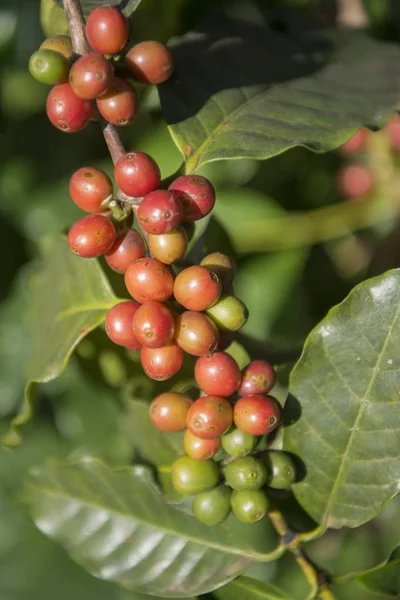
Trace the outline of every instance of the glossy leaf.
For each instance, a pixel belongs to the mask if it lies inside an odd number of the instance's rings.
[[[379,567],[372,569],[364,574],[357,577],[356,580],[371,591],[390,597],[399,598],[400,594],[400,546],[398,546],[391,554],[386,564],[380,565]]]
[[[54,1],[56,0],[41,0],[40,5],[40,13],[41,25],[45,36],[50,37],[56,35],[61,35],[68,34],[69,31],[63,8]]]
[[[305,479],[293,486],[293,490],[302,507],[324,527],[339,528],[343,526],[356,527],[377,515],[389,499],[397,493],[400,479],[400,464],[398,458],[400,422],[399,400],[400,366],[398,349],[400,342],[400,270],[393,270],[380,277],[369,280],[357,286],[343,303],[332,309],[327,316],[312,332],[307,341],[301,358],[292,372],[290,387],[291,396],[286,403],[286,422],[293,422],[285,429],[284,448],[298,455],[305,465],[306,473]]]
[[[289,600],[289,598],[284,591],[268,583],[264,583],[255,579],[247,577],[239,577],[232,582],[226,585],[214,592],[214,596],[219,600]]]
[[[25,496],[34,521],[41,531],[61,544],[75,561],[96,577],[117,583],[123,587],[144,593],[174,597],[186,597],[207,592],[224,584],[258,560],[269,560],[275,556],[263,553],[272,539],[254,540],[249,536],[231,533],[230,521],[210,529],[183,511],[166,504],[148,469],[140,466],[125,469],[113,470],[98,461],[89,458],[75,463],[52,463],[42,468],[35,469],[27,483]]]
[[[122,11],[126,16],[130,16],[138,7],[141,3],[147,0],[81,0],[80,2],[84,15],[86,16],[93,10],[100,5],[107,4],[115,7]],[[64,6],[63,5],[62,0],[52,0],[52,2],[60,7]]]

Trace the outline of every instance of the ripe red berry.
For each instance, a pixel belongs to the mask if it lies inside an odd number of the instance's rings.
[[[203,313],[190,311],[186,311],[178,316],[175,323],[175,339],[177,344],[187,353],[196,356],[201,356],[213,352],[217,347],[219,339],[219,333],[217,328],[213,322]]]
[[[386,126],[387,133],[392,147],[395,151],[400,151],[400,117],[396,114],[391,119]]]
[[[120,53],[123,49],[128,41],[129,35],[129,29],[128,22],[125,17],[118,9],[106,4],[104,4],[95,8],[90,14],[87,20],[86,27],[86,36],[91,47],[97,52],[101,54],[112,55]]]
[[[188,243],[187,235],[184,229],[181,227],[167,233],[158,235],[148,234],[147,238],[147,242],[150,254],[164,264],[171,264],[184,257],[187,249]]]
[[[105,330],[108,336],[114,343],[133,350],[138,350],[141,346],[135,335],[133,328],[133,319],[136,312],[141,305],[133,301],[125,301],[115,305],[109,310],[106,316],[105,323]]]
[[[101,212],[104,208],[104,202],[109,199],[112,199],[113,187],[111,180],[105,172],[92,167],[83,167],[76,171],[71,177],[69,185],[69,192],[72,199],[78,207],[87,212],[92,213]]]
[[[136,300],[141,303],[153,301],[164,302],[172,295],[173,287],[173,276],[166,266],[154,258],[142,258],[130,264],[125,273],[125,283],[129,293]]]
[[[206,460],[211,458],[216,455],[221,446],[221,442],[219,438],[205,439],[199,437],[195,435],[187,428],[183,437],[183,447],[186,454],[197,460]]]
[[[108,218],[98,214],[92,214],[82,218],[73,225],[69,231],[68,236],[68,243],[69,247],[73,253],[81,257],[88,258],[92,258],[100,256],[110,249],[116,238],[116,234],[115,227]]]
[[[149,416],[154,426],[161,431],[168,433],[174,433],[185,430],[186,425],[186,419],[187,413],[192,403],[192,401],[190,397],[181,393],[167,392],[156,397],[151,403],[149,409]]]
[[[184,214],[184,220],[189,222],[198,220],[210,213],[214,206],[215,202],[215,191],[210,181],[204,177],[199,175],[185,175],[177,178],[168,188],[179,193],[179,198],[182,202]]]
[[[196,265],[185,269],[179,273],[174,282],[174,296],[179,303],[189,310],[196,311],[202,311],[213,305],[218,299],[221,293],[222,286],[220,280],[216,274],[205,267]]]
[[[142,347],[141,352],[141,363],[144,370],[149,378],[159,381],[163,381],[169,379],[179,371],[182,365],[184,355],[182,350],[174,343],[171,343],[163,347],[154,349],[146,347]]]
[[[144,41],[137,44],[130,49],[126,55],[126,66],[131,75],[135,80],[145,84],[160,84],[167,80],[171,75],[173,71],[173,61],[171,51],[163,44],[156,41]]]
[[[103,118],[114,125],[121,126],[129,124],[137,115],[139,111],[139,97],[136,91],[128,82],[121,78],[116,77],[108,88],[96,101],[97,107]]]
[[[241,383],[238,391],[241,396],[247,396],[255,394],[268,394],[275,384],[276,378],[275,370],[271,364],[263,360],[255,360],[243,369]]]
[[[234,407],[234,423],[239,429],[254,436],[258,436],[266,434],[270,432],[278,426],[280,418],[280,409],[278,404],[274,398],[270,396],[265,396],[257,394],[257,395],[243,397],[238,400]]]
[[[239,367],[236,362],[231,356],[224,352],[218,352],[200,357],[197,361],[195,367],[195,378],[201,390],[210,395],[229,396],[237,390],[240,383],[241,376]]]
[[[166,345],[172,341],[174,332],[174,319],[172,314],[168,308],[163,304],[159,302],[147,302],[139,308],[134,317],[133,326],[135,333],[140,343],[144,346],[152,348],[159,348]]]
[[[47,98],[46,107],[47,115],[51,123],[57,128],[65,132],[72,133],[83,129],[88,123],[92,117],[93,109],[92,102],[78,97],[73,91],[69,83],[67,82],[54,86],[50,91]]]
[[[115,165],[114,173],[117,186],[128,196],[139,197],[144,196],[158,188],[161,180],[161,176],[159,168],[157,164],[148,154],[141,152],[132,152],[122,156]]]
[[[372,189],[374,185],[374,181],[373,176],[369,168],[365,165],[353,163],[344,166],[340,171],[338,175],[338,186],[339,190],[344,197],[351,198],[358,198],[367,195]]]
[[[148,233],[157,235],[166,233],[178,227],[182,221],[183,213],[182,205],[176,195],[171,192],[163,190],[155,190],[145,196],[139,206],[137,214],[137,218],[142,229]]]
[[[196,436],[205,439],[210,439],[219,437],[229,430],[232,424],[233,419],[232,412],[232,408],[230,404],[225,398],[214,395],[209,395],[197,399],[191,406],[187,414],[186,423],[188,429]]]
[[[131,263],[145,256],[146,252],[144,242],[140,234],[134,230],[123,231],[118,236],[110,249],[105,255],[105,259],[112,270],[123,275]]]
[[[107,90],[114,76],[114,70],[112,64],[100,54],[94,53],[90,53],[80,57],[71,67],[69,75],[69,82],[75,94],[79,97],[85,99],[95,99]]]
[[[348,141],[338,148],[339,152],[344,155],[351,155],[359,153],[365,149],[367,136],[367,128],[361,128],[358,132],[351,137]]]

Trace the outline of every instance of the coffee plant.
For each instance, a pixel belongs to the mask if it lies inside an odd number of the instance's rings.
[[[400,12],[389,0],[40,0],[6,0],[0,9],[0,136],[0,222],[3,239],[1,326],[0,600],[48,599],[125,600],[180,598],[219,600],[380,600],[400,597],[400,527],[398,523],[400,476],[400,197]]]

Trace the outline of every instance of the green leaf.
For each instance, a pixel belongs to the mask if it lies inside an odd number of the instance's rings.
[[[289,596],[283,591],[273,585],[266,583],[247,577],[239,577],[232,582],[226,585],[214,592],[214,596],[219,600],[289,600]]]
[[[400,545],[394,549],[386,563],[372,569],[356,578],[357,581],[368,589],[377,593],[384,594],[389,597],[399,598],[400,594]]]
[[[226,523],[212,528],[205,526],[183,511],[168,505],[156,486],[149,470],[142,466],[113,470],[98,461],[89,458],[75,463],[53,463],[34,470],[27,483],[25,496],[35,523],[43,533],[60,543],[73,559],[96,577],[117,583],[123,587],[141,592],[169,597],[186,597],[207,592],[224,584],[243,571],[255,561],[269,560],[277,556],[264,553],[272,539],[264,535],[262,540],[232,531],[230,518]]]
[[[192,172],[207,162],[224,159],[247,158],[264,159],[277,155],[292,147],[301,145],[317,152],[325,152],[341,145],[362,126],[381,127],[397,106],[399,97],[400,51],[397,45],[383,44],[354,31],[316,31],[303,37],[284,34],[224,15],[211,18],[196,30],[175,40],[176,77],[160,87],[161,102],[173,139],[187,160],[186,171]]]
[[[343,526],[356,527],[377,515],[386,503],[399,490],[400,464],[398,458],[400,421],[399,400],[400,366],[398,349],[400,342],[400,270],[393,270],[384,275],[367,281],[357,286],[341,304],[331,310],[328,315],[311,333],[306,343],[302,356],[292,372],[289,397],[285,409],[287,422],[293,421],[284,431],[284,449],[298,455],[305,465],[306,473],[304,480],[293,486],[293,490],[302,507],[323,527],[339,528]]]
[[[41,0],[40,9],[40,13],[41,25],[45,36],[48,37],[59,35],[68,34],[69,32],[68,26],[63,9],[53,0]]]

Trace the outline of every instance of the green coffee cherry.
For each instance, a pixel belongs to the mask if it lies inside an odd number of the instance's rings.
[[[231,508],[236,517],[241,521],[247,523],[254,523],[262,519],[266,514],[268,510],[268,499],[264,491],[258,490],[251,490],[247,491],[234,491],[231,498]]]
[[[68,60],[61,53],[46,49],[40,49],[31,56],[29,63],[29,71],[33,77],[42,83],[52,85],[67,81],[69,72],[70,64]]]
[[[281,451],[269,451],[263,454],[263,460],[267,468],[268,473],[267,482],[268,486],[275,489],[289,489],[296,479],[296,472],[295,465],[289,454]]]
[[[249,434],[238,429],[239,428],[234,428],[229,432],[221,437],[221,443],[223,448],[229,455],[237,457],[243,457],[252,452],[257,442],[257,438]]]
[[[176,490],[183,495],[194,495],[212,489],[218,484],[219,478],[219,472],[217,464],[211,459],[199,461],[186,455],[177,459],[173,464],[171,469],[172,473],[172,478],[173,484]]]
[[[230,512],[230,505],[231,491],[226,485],[221,485],[212,490],[201,493],[195,497],[192,507],[193,515],[200,521],[210,526],[216,525],[223,522],[228,516]]]
[[[248,316],[248,311],[246,307],[237,297],[226,295],[220,298],[213,306],[206,310],[206,314],[217,324],[217,326],[223,330],[235,331],[241,328],[246,323]]]
[[[260,489],[265,483],[267,479],[267,470],[264,463],[254,457],[247,457],[239,458],[226,466],[224,472],[226,483],[233,489],[237,491],[254,490]]]

